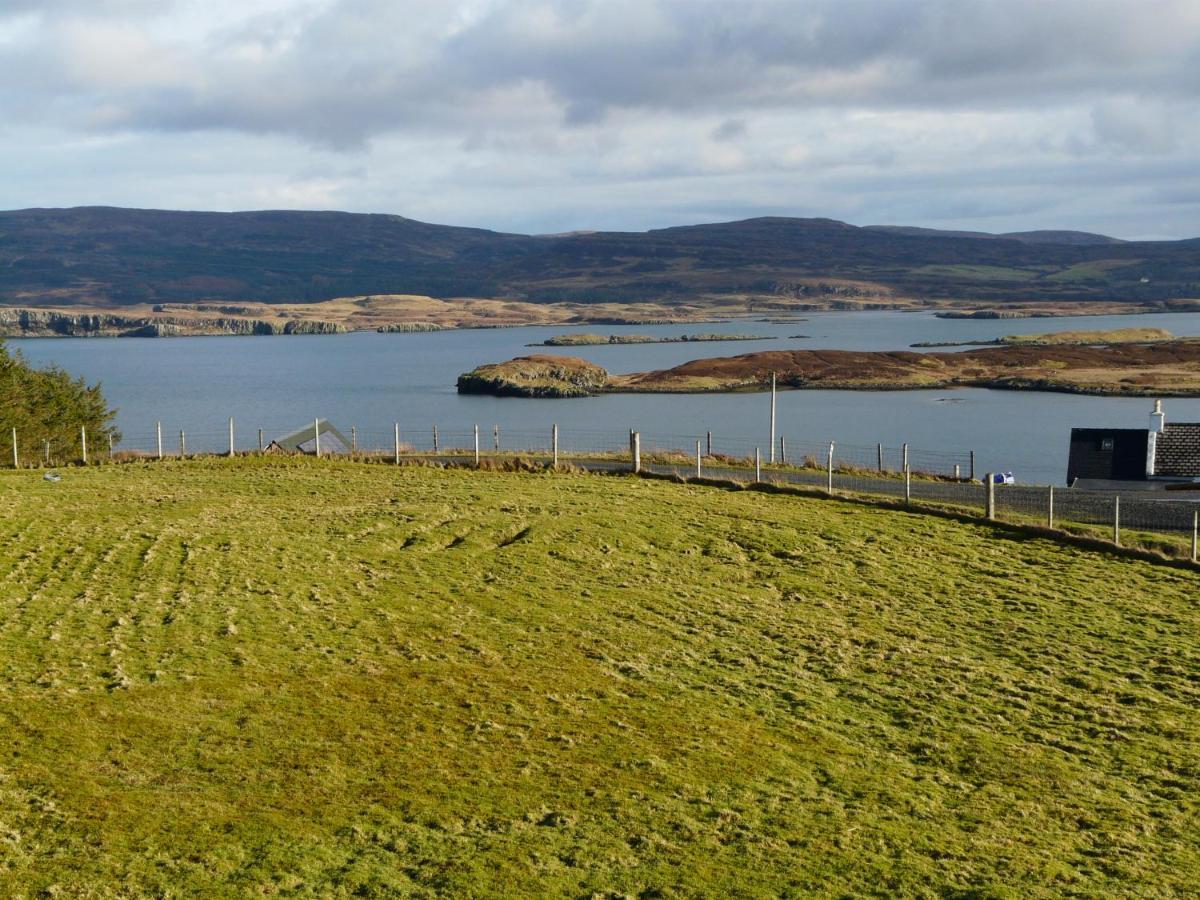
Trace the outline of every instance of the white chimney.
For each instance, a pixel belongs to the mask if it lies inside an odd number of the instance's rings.
[[[1150,421],[1149,430],[1154,433],[1163,433],[1165,424],[1165,415],[1162,409],[1162,400],[1156,400],[1153,412],[1150,415]]]

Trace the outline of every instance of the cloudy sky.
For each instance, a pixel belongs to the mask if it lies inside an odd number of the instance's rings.
[[[430,221],[524,232],[644,228],[763,215],[829,216],[860,224],[892,223],[994,231],[1048,227],[1094,230],[1132,239],[1200,236],[1200,0],[728,0],[0,0],[0,208],[97,204],[219,210],[292,208],[390,212]]]

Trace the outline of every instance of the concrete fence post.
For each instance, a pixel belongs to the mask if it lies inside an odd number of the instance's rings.
[[[400,434],[399,425],[398,422],[394,424],[394,463],[399,466],[400,460]]]
[[[318,459],[321,454],[319,424],[319,419],[314,419],[314,437],[315,455]]]
[[[1047,498],[1048,502],[1047,509],[1047,526],[1052,529],[1054,528],[1054,486],[1050,485],[1048,488],[1048,494]]]
[[[81,451],[82,463],[86,466],[88,462],[87,447],[86,427],[82,425],[80,430],[81,438]]]
[[[156,422],[157,456],[159,460],[163,460],[163,450],[161,421]]]
[[[904,470],[904,501],[907,506],[911,503],[911,470],[907,466]]]
[[[634,473],[640,473],[641,469],[641,458],[640,433],[636,431],[631,430],[630,435],[631,468]]]
[[[234,421],[234,417],[229,417],[229,437],[228,456],[232,458],[235,454],[235,444]]]
[[[559,430],[557,424],[552,424],[551,434],[552,452],[552,467],[557,470],[559,463]]]
[[[955,481],[961,481],[961,469],[960,464],[954,464],[954,477]]]
[[[1120,547],[1120,495],[1114,495],[1113,512],[1113,542]]]
[[[13,466],[15,468],[19,468],[19,459],[17,435],[17,430],[14,426],[11,431],[12,454]]]
[[[902,444],[902,469],[906,471],[909,467],[909,447],[907,443]]]
[[[758,483],[762,481],[761,472],[761,457],[760,450],[757,446],[755,449],[755,482]]]
[[[696,465],[696,469],[695,473],[697,478],[702,477],[702,466],[701,445],[701,441],[697,438],[696,445],[696,454],[695,459]]]
[[[479,427],[476,423],[474,426],[474,463],[477,468],[480,463]]]
[[[258,453],[261,454],[264,452],[263,434],[263,429],[259,428],[257,431],[257,437]]]
[[[882,473],[884,470],[884,463],[882,443],[877,443],[877,466],[878,472]]]
[[[185,432],[181,429],[179,436],[179,444],[180,448],[179,453],[181,459],[186,458],[186,445]]]
[[[993,520],[996,518],[995,511],[995,481],[993,472],[985,474],[986,484],[985,516],[989,520]]]
[[[829,445],[827,459],[827,493],[833,494],[834,490],[833,482],[834,460],[834,454],[835,444],[832,440]]]

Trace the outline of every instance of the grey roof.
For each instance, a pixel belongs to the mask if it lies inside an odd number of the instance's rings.
[[[290,451],[313,452],[315,448],[314,433],[314,426],[310,424],[290,434],[275,439],[272,443],[282,449]],[[351,442],[337,429],[326,420],[322,419],[317,421],[317,431],[321,437],[322,451],[335,452],[348,452],[351,448]]]
[[[1155,451],[1155,474],[1161,476],[1191,477],[1200,476],[1200,423],[1166,423],[1163,431],[1156,436]]]

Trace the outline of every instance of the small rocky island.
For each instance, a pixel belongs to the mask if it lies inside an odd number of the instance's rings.
[[[628,335],[582,333],[557,335],[543,341],[526,345],[530,347],[547,346],[551,347],[570,346],[587,346],[621,344],[652,344],[771,340],[771,336],[737,334],[704,333],[691,335],[665,336],[659,337],[648,335],[632,334]]]
[[[994,339],[966,341],[920,342],[909,345],[915,348],[924,348],[966,346],[1023,346],[1046,345],[1094,345],[1128,343],[1154,343],[1174,340],[1175,336],[1167,329],[1147,327],[1109,330],[1084,330],[1029,334],[1013,334]]]
[[[977,387],[1121,396],[1200,396],[1200,339],[1185,339],[1147,343],[1085,344],[1024,344],[940,353],[905,351],[774,350],[735,356],[694,360],[668,369],[617,375],[583,359],[546,355],[522,357],[502,363],[482,366],[458,378],[458,392],[527,397],[576,397],[615,392],[681,393],[758,391],[768,387],[773,375],[780,387],[798,389],[902,390]]]

